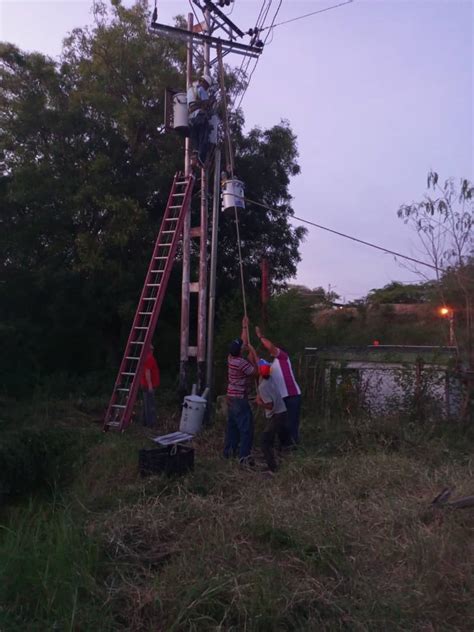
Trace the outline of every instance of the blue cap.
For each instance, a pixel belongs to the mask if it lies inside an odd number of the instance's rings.
[[[229,351],[230,355],[235,356],[239,356],[240,354],[243,343],[242,339],[238,338],[235,338],[231,343],[229,347]]]

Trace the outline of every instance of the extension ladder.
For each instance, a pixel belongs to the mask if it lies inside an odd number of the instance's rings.
[[[153,252],[121,364],[104,421],[104,431],[111,429],[124,431],[130,423],[138,391],[142,369],[149,350],[173,265],[179,240],[183,229],[184,219],[189,208],[195,177],[191,175],[186,177],[178,172],[174,178],[167,205]]]

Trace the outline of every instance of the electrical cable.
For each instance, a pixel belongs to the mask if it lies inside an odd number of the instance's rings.
[[[345,0],[347,1],[334,5],[306,14],[278,23],[268,27],[261,30],[273,29],[279,26],[287,24],[308,17],[321,13],[329,11],[343,6],[351,3],[355,0]]]
[[[280,0],[277,8],[274,14],[271,25],[268,27],[264,27],[259,30],[261,31],[270,29],[263,43],[264,47],[272,31],[273,26],[277,16],[282,6],[283,0]],[[257,67],[260,57],[258,57],[255,61],[254,67],[253,68],[248,79],[247,84],[240,98],[239,103],[236,109],[240,108],[244,97],[250,84],[250,82]]]
[[[270,0],[264,16],[263,13],[267,0],[263,0],[259,13],[256,20],[254,30],[259,31],[264,24],[265,21],[272,3],[272,0]],[[252,59],[248,54],[244,55],[240,66],[237,72],[240,74],[242,73],[246,76],[248,69]],[[245,62],[247,62],[245,69],[243,69]]]
[[[293,214],[290,218],[304,223],[325,231],[381,251],[399,257],[435,270],[439,272],[446,272],[446,270],[415,258],[361,239],[327,227],[294,215]],[[244,197],[243,199],[247,202],[251,203],[281,215],[281,211],[277,209],[251,199]]]

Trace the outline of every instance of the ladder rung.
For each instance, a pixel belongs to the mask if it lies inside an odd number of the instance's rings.
[[[178,185],[182,185],[187,184],[187,183],[186,179],[185,181],[179,181],[175,183]]]
[[[126,359],[129,360],[139,360],[140,358],[138,357],[126,356]]]
[[[156,270],[152,270],[149,272],[154,273],[163,273],[164,271],[164,269],[158,269]]]
[[[132,376],[136,375],[136,372],[122,372],[121,375],[125,375]]]
[[[127,407],[125,405],[121,405],[115,404],[111,406],[113,407],[111,408],[119,408],[123,409]]]
[[[169,234],[177,232],[174,230],[165,230],[160,232],[162,233],[160,234]]]
[[[144,298],[141,300],[146,301],[156,301],[156,297],[153,297],[149,298]]]
[[[175,209],[180,208],[183,206],[181,205],[174,205],[167,207],[170,209]]]
[[[178,221],[179,217],[174,217],[176,218],[166,218],[165,221],[168,222],[173,222]]]
[[[128,392],[131,390],[127,388],[118,388],[115,390],[124,392]]]
[[[133,341],[129,343],[132,344],[142,345],[145,343],[143,342],[137,341]]]
[[[161,284],[159,283],[147,283],[146,286],[149,287],[160,287]]]
[[[141,326],[138,326],[134,327],[134,329],[143,330],[148,330],[149,328],[150,327]]]
[[[107,422],[106,425],[114,427],[116,427],[120,426],[120,422],[110,421],[112,422]]]
[[[169,259],[168,258],[168,257],[159,256],[155,256],[154,259],[165,260]]]

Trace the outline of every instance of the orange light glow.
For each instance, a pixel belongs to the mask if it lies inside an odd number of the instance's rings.
[[[450,308],[446,307],[440,307],[438,311],[441,316],[448,316],[452,311]]]

